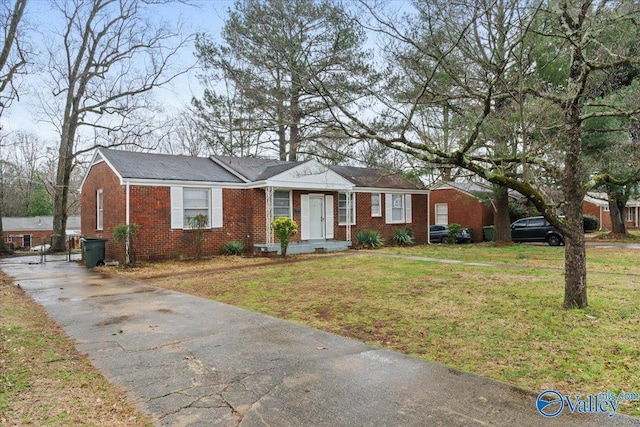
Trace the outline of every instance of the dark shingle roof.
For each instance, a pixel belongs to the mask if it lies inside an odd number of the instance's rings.
[[[493,196],[493,190],[490,183],[486,182],[480,182],[465,181],[461,182],[445,181],[440,181],[430,186],[431,191],[437,190],[443,187],[450,187],[467,193],[476,196],[484,196],[486,195]],[[513,198],[518,199],[523,197],[520,193],[512,189],[508,189],[509,196]]]
[[[353,183],[358,187],[386,188],[403,189],[421,189],[421,187],[415,184],[401,175],[390,171],[381,169],[365,168],[346,166],[330,166],[332,170]]]
[[[122,151],[109,149],[99,149],[101,153],[124,179],[150,179],[184,181],[223,182],[238,183],[243,182],[234,175],[215,163],[211,159],[200,157]]]
[[[301,162],[290,162],[272,159],[250,158],[241,158],[225,156],[212,156],[211,158],[227,166],[246,178],[250,181],[258,181],[270,178],[303,163]]]

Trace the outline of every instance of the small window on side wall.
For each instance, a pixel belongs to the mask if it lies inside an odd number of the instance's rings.
[[[438,203],[436,204],[435,205],[435,224],[442,224],[446,225],[449,223],[448,216],[448,204],[446,203]]]
[[[103,189],[98,189],[96,195],[96,202],[97,214],[96,229],[99,230],[103,230]]]
[[[379,193],[372,193],[371,196],[371,216],[374,217],[381,217],[382,215],[381,202],[381,194]]]

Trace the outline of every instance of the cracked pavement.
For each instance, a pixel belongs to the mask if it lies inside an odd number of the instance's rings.
[[[98,273],[50,255],[46,264],[30,264],[31,258],[15,258],[2,260],[0,267],[55,319],[109,380],[123,385],[139,408],[153,417],[157,426],[453,426],[603,426],[639,426],[640,419],[620,415],[610,418],[605,415],[571,415],[565,412],[555,418],[545,418],[536,412],[535,401],[539,391],[528,391],[397,353],[372,347],[356,341],[212,301]],[[203,283],[216,278],[203,276]]]

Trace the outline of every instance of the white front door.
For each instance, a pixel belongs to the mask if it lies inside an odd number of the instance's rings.
[[[324,226],[324,195],[309,195],[309,239],[325,239]]]

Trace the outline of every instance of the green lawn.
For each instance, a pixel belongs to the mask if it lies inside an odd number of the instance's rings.
[[[147,280],[154,284],[202,296],[357,339],[373,345],[392,349],[537,391],[552,389],[571,394],[589,394],[607,391],[640,392],[640,277],[640,267],[636,262],[639,252],[602,249],[588,249],[589,309],[567,311],[562,308],[564,277],[562,248],[522,245],[495,247],[484,245],[440,245],[353,252],[347,256],[315,256],[293,257],[288,261],[233,261],[231,268],[223,268],[229,261],[217,258],[198,265],[199,275],[181,274],[180,263],[156,264],[122,273]],[[488,267],[396,258],[394,254],[496,264]],[[640,402],[621,404],[622,412],[640,416]]]

